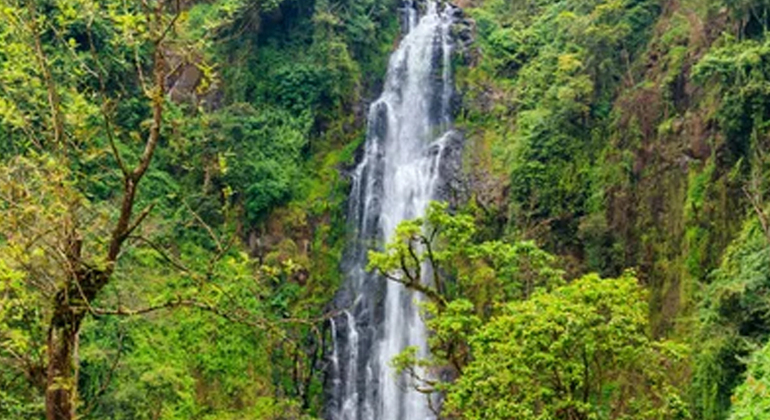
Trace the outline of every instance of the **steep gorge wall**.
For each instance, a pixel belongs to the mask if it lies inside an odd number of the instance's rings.
[[[662,332],[672,326],[682,304],[720,261],[721,252],[740,229],[747,210],[740,182],[729,176],[739,159],[748,157],[733,149],[716,116],[721,101],[717,90],[693,78],[692,70],[728,26],[725,10],[697,10],[698,4],[627,2],[625,6],[649,8],[647,20],[634,29],[643,39],[633,39],[623,13],[608,18],[596,15],[604,2],[598,2],[575,21],[584,16],[595,31],[627,31],[616,44],[581,45],[564,25],[566,12],[549,22],[546,13],[520,16],[518,10],[494,23],[499,28],[480,30],[483,42],[462,81],[467,98],[464,124],[473,145],[466,163],[467,192],[484,212],[506,220],[504,234],[532,237],[566,258],[571,272],[597,271],[614,276],[626,268],[636,268],[644,281],[655,291],[653,310]],[[538,25],[566,32],[552,54],[542,33],[516,28],[529,18]],[[527,88],[551,94],[544,85],[551,82],[557,87],[553,100],[529,101]],[[489,27],[488,4],[470,11]],[[624,61],[610,64],[611,48],[617,48]],[[571,81],[547,74],[554,60],[553,73],[567,72]],[[602,61],[602,65],[591,69],[591,60]],[[536,180],[522,179],[522,175],[534,174]]]
[[[474,20],[478,39],[470,64],[459,69],[458,83],[465,97],[460,123],[469,139],[463,190],[490,237],[531,238],[561,257],[570,276],[594,270],[610,276],[632,268],[651,292],[650,316],[654,335],[673,337],[692,345],[692,372],[681,372],[682,386],[690,386],[697,418],[724,419],[732,388],[741,377],[749,347],[736,343],[744,338],[760,346],[766,338],[767,323],[745,313],[763,313],[747,297],[768,287],[765,276],[749,278],[737,267],[760,267],[747,259],[755,250],[749,246],[765,224],[767,125],[767,46],[762,5],[693,0],[677,1],[564,2],[509,4],[491,0],[470,4],[467,11]]]

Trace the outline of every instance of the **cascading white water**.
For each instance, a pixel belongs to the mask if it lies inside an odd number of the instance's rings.
[[[416,346],[426,355],[426,329],[415,303],[419,296],[401,285],[365,271],[367,250],[391,239],[397,225],[402,221],[421,216],[431,200],[436,198],[437,187],[442,181],[442,165],[447,144],[459,138],[451,128],[451,102],[454,92],[450,64],[452,45],[450,34],[455,9],[449,5],[440,6],[432,0],[421,4],[408,0],[403,10],[405,36],[391,57],[383,94],[370,107],[367,138],[362,159],[354,172],[348,219],[355,229],[355,241],[348,249],[343,265],[347,283],[338,297],[337,305],[345,310],[332,326],[333,347],[328,415],[331,420],[425,420],[435,417],[429,408],[427,397],[409,388],[407,377],[396,377],[390,365],[391,360],[408,346]]]

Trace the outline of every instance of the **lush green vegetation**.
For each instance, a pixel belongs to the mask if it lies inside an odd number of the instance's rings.
[[[482,240],[476,234],[473,217],[467,214],[449,215],[445,206],[434,205],[425,217],[401,225],[393,242],[383,251],[370,253],[370,264],[387,276],[421,292],[429,298],[424,307],[433,335],[430,339],[431,359],[417,360],[415,349],[409,349],[394,361],[394,366],[409,374],[416,389],[446,393],[445,411],[448,415],[471,419],[614,418],[654,419],[667,418],[690,418],[689,410],[674,382],[684,366],[688,346],[650,337],[646,294],[634,274],[626,273],[618,279],[602,279],[595,273],[564,283],[563,272],[555,268],[556,259],[528,242],[512,244],[497,240]],[[434,275],[434,286],[419,284],[420,268],[428,265]],[[424,374],[425,369],[440,369],[453,380],[441,383]]]
[[[474,200],[485,209],[495,209],[508,237],[533,239],[560,258],[569,278],[595,272],[615,278],[631,267],[649,293],[647,315],[653,338],[672,340],[690,348],[682,366],[669,375],[692,419],[767,418],[768,411],[750,400],[761,394],[761,348],[767,343],[766,280],[767,265],[767,138],[766,5],[760,2],[689,1],[679,2],[636,1],[478,2],[467,10],[477,21],[479,50],[475,65],[461,71],[460,82],[467,94],[462,124],[476,142],[469,158],[470,176],[482,185],[497,184],[497,195],[477,194]],[[608,390],[622,387],[623,381],[615,380]],[[597,418],[616,418],[604,413]]]
[[[339,282],[337,267],[342,248],[345,183],[340,174],[363,135],[360,101],[379,82],[398,24],[389,2],[298,2],[225,0],[212,2],[12,1],[0,3],[0,148],[2,152],[0,206],[0,418],[86,418],[153,419],[302,418],[319,413],[322,402],[320,367],[324,310]]]
[[[302,419],[322,416],[328,304],[340,284],[339,265],[345,243],[346,171],[364,137],[366,104],[380,89],[387,58],[398,38],[397,0],[232,0],[127,2],[114,0],[0,0],[0,419]],[[421,361],[412,348],[392,362],[423,392],[442,394],[447,419],[770,419],[768,372],[770,360],[770,222],[767,203],[770,52],[766,2],[707,0],[472,0],[460,2],[474,28],[474,44],[453,62],[463,103],[456,118],[467,138],[459,202],[433,206],[425,218],[403,223],[390,245],[370,255],[370,268],[423,294],[432,357]],[[430,265],[433,284],[418,281]]]

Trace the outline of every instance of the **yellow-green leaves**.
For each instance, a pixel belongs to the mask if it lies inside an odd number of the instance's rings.
[[[536,292],[529,300],[510,302],[505,312],[484,325],[470,340],[474,360],[467,366],[457,383],[448,387],[447,411],[464,419],[501,420],[505,419],[532,420],[584,418],[593,419],[665,419],[687,414],[678,407],[670,407],[667,402],[676,400],[675,390],[667,384],[666,369],[676,361],[676,353],[668,351],[668,343],[655,343],[647,335],[647,308],[645,294],[633,276],[629,274],[617,279],[602,279],[595,275],[589,275],[553,290]]]
[[[732,398],[733,403],[729,420],[763,420],[770,417],[770,345],[766,345],[765,347],[753,354],[748,364],[748,370],[745,381],[736,390]]]
[[[532,242],[478,241],[474,218],[467,214],[451,214],[446,204],[433,202],[424,217],[404,222],[397,227],[394,237],[385,247],[385,251],[370,251],[368,270],[377,270],[393,279],[398,279],[408,283],[425,283],[425,287],[436,291],[447,302],[460,297],[468,298],[480,313],[489,313],[500,303],[508,300],[525,298],[538,288],[560,284],[563,273],[555,268],[553,257],[540,249]],[[430,273],[431,278],[420,278],[425,273]],[[426,271],[423,265],[431,269]]]

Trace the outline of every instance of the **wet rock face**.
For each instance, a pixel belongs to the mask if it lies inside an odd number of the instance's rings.
[[[188,57],[178,52],[166,49],[166,65],[168,69],[168,75],[164,82],[168,93],[171,100],[178,103],[190,103],[202,106],[208,110],[218,109],[223,105],[224,94],[220,86],[215,82],[213,83],[201,69],[203,59],[199,57]]]
[[[190,56],[188,52],[180,49],[165,48],[164,52],[166,63],[166,71],[167,75],[164,84],[171,100],[178,103],[190,103],[208,110],[213,110],[221,108],[224,102],[224,90],[217,80],[212,80],[202,69],[205,63],[203,57],[199,55]],[[179,11],[186,12],[197,4],[206,2],[206,0],[180,0],[179,2],[169,6],[173,9],[179,8]]]
[[[439,161],[439,177],[440,181],[436,187],[435,198],[449,203],[451,207],[457,207],[464,198],[462,192],[464,188],[462,177],[462,164],[465,139],[463,135],[458,131],[449,132]]]
[[[455,55],[465,60],[470,56],[471,48],[474,42],[475,26],[474,21],[466,16],[463,10],[458,7],[452,9],[455,22],[452,28],[452,36],[456,42]]]

